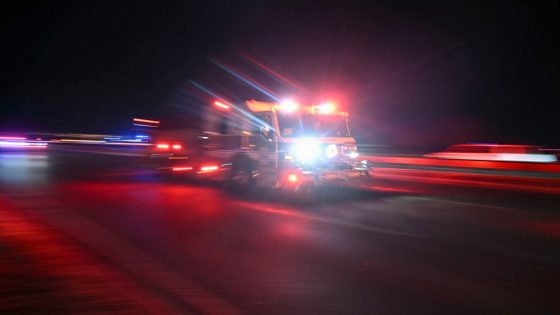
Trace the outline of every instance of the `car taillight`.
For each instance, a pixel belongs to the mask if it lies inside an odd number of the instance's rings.
[[[164,150],[168,150],[170,146],[168,145],[170,144],[161,143],[159,144],[157,144],[156,147],[157,149]]]
[[[174,144],[173,143],[172,148],[176,150],[179,150],[183,147],[179,144]]]

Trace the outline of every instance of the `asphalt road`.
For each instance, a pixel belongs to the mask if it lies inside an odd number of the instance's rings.
[[[560,228],[559,201],[556,195],[475,187],[448,186],[443,182],[432,183],[383,179],[374,180],[367,191],[324,191],[314,203],[300,204],[272,191],[263,191],[247,196],[234,195],[219,184],[163,179],[146,167],[142,158],[51,151],[42,153],[0,152],[0,205],[17,209],[65,237],[78,248],[95,257],[97,263],[108,266],[128,279],[148,297],[146,303],[158,301],[166,305],[167,313],[220,314],[470,314],[550,314],[560,312]]]

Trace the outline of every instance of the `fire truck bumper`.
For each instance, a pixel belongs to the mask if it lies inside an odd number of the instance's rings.
[[[309,185],[310,186],[332,186],[357,187],[362,187],[368,178],[368,170],[351,169],[353,170],[319,171],[306,171],[302,172],[302,179],[300,183],[301,186]]]

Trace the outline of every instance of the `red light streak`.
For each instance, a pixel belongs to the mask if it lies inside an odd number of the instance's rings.
[[[136,122],[152,124],[159,124],[160,122],[161,121],[153,120],[137,118],[133,118],[133,121]]]
[[[536,171],[549,172],[560,172],[560,164],[550,163],[545,164],[541,163],[512,162],[500,161],[488,161],[466,160],[451,160],[427,158],[411,157],[374,156],[362,156],[362,159],[375,163],[396,164],[416,165],[437,166],[449,167],[472,168],[490,169],[511,170]]]
[[[206,166],[202,166],[200,169],[201,172],[210,172],[218,170],[218,166],[214,165],[210,165]]]
[[[161,150],[166,149],[164,150],[168,149],[169,149],[169,144],[157,144],[157,146],[155,146],[159,149],[163,149]]]
[[[230,106],[226,104],[222,103],[218,101],[215,101],[214,104],[217,107],[224,109],[230,109]]]
[[[173,149],[178,150],[182,148],[183,147],[179,144],[173,144],[172,147]]]
[[[519,176],[498,175],[488,174],[473,174],[457,172],[404,169],[392,168],[377,168],[375,171],[375,177],[379,179],[384,179],[434,184],[475,187],[508,190],[524,191],[560,194],[559,180],[547,178],[535,178]]]
[[[194,169],[191,167],[174,167],[173,169],[172,167],[172,171],[186,171]]]
[[[289,174],[287,178],[289,182],[294,183],[295,183],[299,180],[298,179],[297,175],[293,174]]]
[[[0,140],[26,140],[26,138],[25,137],[21,137],[7,136],[0,136]]]

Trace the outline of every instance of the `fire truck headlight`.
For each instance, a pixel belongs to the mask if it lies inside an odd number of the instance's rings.
[[[319,156],[320,152],[320,147],[318,143],[312,140],[304,140],[294,145],[293,151],[295,156],[298,161],[305,162],[311,162]]]
[[[333,158],[337,156],[338,154],[338,150],[336,145],[335,144],[331,144],[326,147],[326,154],[327,158]]]

